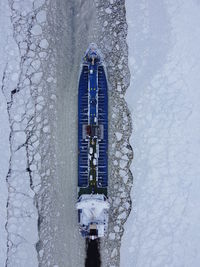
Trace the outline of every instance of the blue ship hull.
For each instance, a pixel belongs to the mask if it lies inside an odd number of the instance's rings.
[[[78,210],[81,232],[84,237],[92,236],[96,238],[103,235],[102,232],[105,232],[105,225],[107,222],[107,218],[105,218],[107,197],[108,173],[108,90],[105,69],[100,54],[93,44],[86,52],[81,68],[81,72],[79,81],[78,96],[78,188],[79,206]],[[104,210],[101,216],[104,224],[104,230],[100,229],[101,224],[88,219],[87,226],[83,214],[84,209],[89,209],[89,206],[82,208],[83,204],[81,201],[85,203],[84,205],[93,201],[93,205],[105,205]],[[102,198],[102,204],[99,198],[97,200],[97,195]],[[94,230],[94,225],[96,225],[96,233]],[[99,217],[97,221],[101,221]],[[91,201],[89,202],[89,197]]]
[[[102,192],[102,188],[106,188],[108,184],[108,97],[107,82],[104,67],[101,61],[95,61],[93,66],[90,61],[85,58],[82,69],[79,82],[78,101],[78,184],[79,188],[88,188],[88,192],[92,193],[93,192],[98,193]],[[98,180],[96,186],[92,187],[89,182],[88,152],[88,138],[86,138],[87,130],[87,125],[89,130],[94,130],[99,129],[104,131],[101,134],[102,139],[98,138],[99,151],[98,160],[97,172]]]

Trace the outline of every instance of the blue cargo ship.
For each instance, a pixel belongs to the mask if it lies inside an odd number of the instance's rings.
[[[108,89],[105,69],[100,52],[95,44],[90,44],[90,45],[86,52],[81,65],[81,69],[78,92],[78,201],[76,207],[78,210],[78,219],[80,231],[83,237],[94,239],[104,236],[107,230],[108,220],[108,214],[109,204],[107,198],[108,174]]]

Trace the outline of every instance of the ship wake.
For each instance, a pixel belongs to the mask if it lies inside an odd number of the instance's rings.
[[[99,267],[101,266],[100,251],[100,239],[96,239],[92,240],[90,239],[86,239],[86,254],[85,267]]]

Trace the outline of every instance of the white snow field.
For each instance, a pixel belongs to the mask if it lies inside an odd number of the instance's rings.
[[[0,90],[0,167],[1,165],[0,172],[0,185],[1,183],[0,190],[0,266],[4,266],[6,261],[7,239],[7,235],[6,231],[5,226],[7,219],[7,213],[6,206],[8,193],[6,181],[5,177],[7,176],[9,165],[10,152],[9,147],[9,134],[10,132],[6,101],[4,96],[2,90]],[[9,20],[9,16],[10,14],[8,6],[0,2],[0,12],[1,10],[0,23],[1,27],[0,28],[0,56],[1,60],[0,69],[0,86],[2,89],[2,82],[4,70],[6,66],[6,60],[5,49],[7,42],[8,36],[10,32],[7,25],[10,21]],[[4,12],[1,11],[4,10]]]
[[[25,148],[27,139],[26,132],[28,125],[28,118],[33,113],[29,91],[26,87],[28,85],[23,79],[23,72],[25,68],[22,71],[22,62],[20,62],[20,57],[19,48],[15,39],[14,32],[14,24],[12,20],[13,2],[4,0],[0,2],[0,60],[0,84],[1,88],[0,95],[0,149],[1,153],[0,162],[0,177],[1,181],[0,196],[0,266],[14,266],[18,267],[29,266],[37,266],[37,254],[35,244],[38,240],[37,227],[37,211],[34,202],[34,193],[30,185],[30,181],[27,169],[27,151]],[[22,48],[26,44],[20,40]],[[30,1],[24,8],[30,7]],[[20,31],[20,25],[17,30]],[[18,9],[16,4],[15,9]],[[24,16],[26,15],[24,10]]]
[[[122,241],[120,267],[198,267],[200,263],[200,155],[200,74],[200,2],[195,0],[171,0],[165,1],[161,0],[153,1],[147,0],[137,1],[127,0],[126,4],[128,27],[129,65],[131,73],[131,83],[126,96],[132,114],[133,126],[133,132],[130,140],[134,151],[134,159],[131,166],[134,178],[131,194],[133,204],[131,213],[125,225],[125,231]]]

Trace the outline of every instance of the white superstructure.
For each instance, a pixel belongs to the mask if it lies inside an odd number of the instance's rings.
[[[106,198],[103,194],[92,194],[90,195],[86,194],[80,196],[79,201],[76,205],[77,210],[78,208],[79,219],[79,223],[82,227],[82,234],[84,234],[84,231],[88,232],[88,230],[90,234],[90,238],[93,239],[99,237],[103,237],[105,232],[107,231],[108,217],[108,210],[110,205],[109,204]]]

